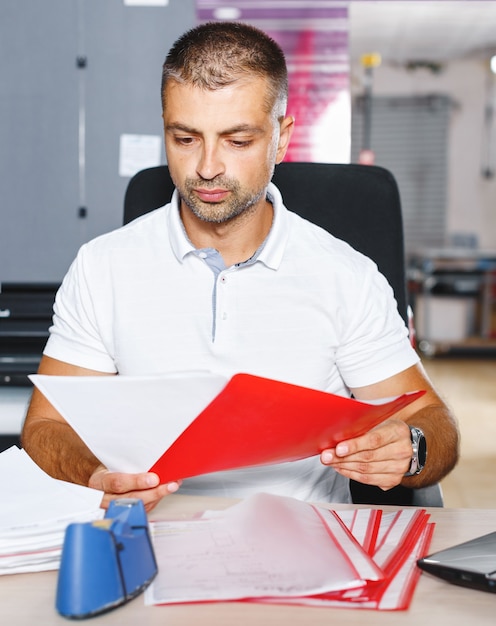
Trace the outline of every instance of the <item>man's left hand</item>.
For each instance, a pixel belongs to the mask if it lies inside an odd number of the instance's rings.
[[[348,478],[365,484],[374,485],[384,490],[388,490],[400,484],[410,466],[412,455],[412,448],[410,430],[407,424],[399,419],[388,419],[364,435],[356,438],[341,442],[333,449],[327,449],[321,452],[321,462],[331,467],[344,476]]]

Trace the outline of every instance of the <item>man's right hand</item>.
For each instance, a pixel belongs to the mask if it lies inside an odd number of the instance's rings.
[[[101,464],[93,473],[89,480],[88,486],[92,488],[100,490],[104,492],[104,496],[101,503],[102,508],[107,509],[111,500],[118,498],[139,498],[143,501],[146,511],[149,512],[158,504],[163,497],[175,492],[180,488],[180,482],[172,482],[164,484],[160,484],[158,475],[154,473],[144,473],[130,474],[126,473],[112,472]]]
[[[104,492],[101,507],[107,509],[112,499],[125,497],[142,499],[146,510],[151,511],[164,496],[176,492],[180,485],[179,481],[160,485],[159,477],[154,473],[142,473],[132,474],[112,472],[105,468],[48,400],[35,388],[23,427],[22,440],[24,449],[43,470],[55,478],[91,487]],[[47,375],[70,376],[84,376],[113,375],[83,368],[51,358],[44,355],[41,361],[38,373]]]

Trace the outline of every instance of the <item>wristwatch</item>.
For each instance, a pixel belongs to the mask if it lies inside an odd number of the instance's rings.
[[[426,440],[423,432],[419,427],[409,426],[411,435],[412,451],[412,456],[410,468],[405,474],[406,477],[417,475],[422,471],[425,465],[427,454]]]

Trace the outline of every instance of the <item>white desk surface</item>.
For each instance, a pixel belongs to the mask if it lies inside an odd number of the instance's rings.
[[[352,609],[309,608],[279,605],[269,606],[253,603],[234,602],[145,607],[143,595],[109,613],[90,619],[87,623],[92,625],[141,626],[246,626],[300,625],[327,626],[331,624],[370,626],[434,625],[439,626],[494,625],[496,621],[496,594],[461,588],[422,573],[409,611],[392,612]],[[20,626],[48,626],[67,625],[70,621],[58,615],[54,606],[57,572],[0,576],[0,611],[2,623]],[[437,522],[431,547],[432,551],[496,530],[496,510],[430,509],[431,521]],[[173,495],[165,499],[151,515],[151,519],[184,516],[210,508],[223,509],[234,501]],[[329,505],[334,509],[353,508],[352,505]]]

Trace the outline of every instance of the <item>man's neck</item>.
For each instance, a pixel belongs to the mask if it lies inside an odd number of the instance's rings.
[[[197,217],[186,207],[182,203],[180,211],[182,221],[189,239],[197,249],[206,248],[216,249],[221,255],[227,268],[250,259],[266,238],[271,228],[273,219],[273,208],[269,201],[265,202],[224,223],[219,224],[202,221]]]

